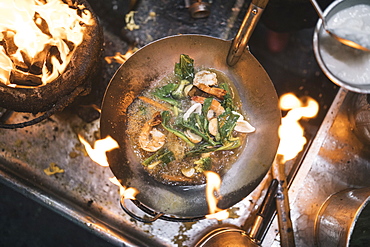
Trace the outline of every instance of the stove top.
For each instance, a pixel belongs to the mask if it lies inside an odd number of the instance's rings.
[[[99,139],[99,119],[88,121],[80,116],[73,106],[40,123],[26,128],[12,130],[0,129],[0,182],[20,192],[59,213],[78,225],[91,231],[101,237],[118,246],[190,246],[206,232],[221,225],[231,225],[240,227],[248,222],[266,187],[263,183],[247,197],[229,209],[230,217],[222,222],[207,219],[195,222],[180,223],[158,220],[149,224],[138,222],[129,217],[120,207],[119,188],[108,180],[113,175],[108,167],[101,167],[90,160],[76,135],[80,135],[91,142]],[[203,19],[192,19],[183,2],[169,0],[144,0],[138,2],[132,14],[137,29],[130,30],[128,25],[117,23],[115,8],[110,8],[100,1],[90,0],[91,6],[95,8],[104,29],[104,57],[112,56],[117,52],[124,54],[133,46],[140,47],[154,40],[170,35],[190,33],[203,34],[230,40],[235,34],[244,16],[248,1],[227,1],[227,3],[211,2],[210,17]],[[316,63],[312,48],[313,29],[305,29],[291,33],[286,49],[278,53],[270,51],[265,41],[269,31],[263,24],[258,24],[249,45],[250,51],[260,62],[270,76],[279,95],[290,91],[299,96],[309,96],[318,101],[320,108],[318,116],[308,121],[302,121],[309,143],[313,142],[325,118],[333,101],[337,96],[338,88],[325,77]],[[96,105],[101,100],[105,87],[120,64],[103,61],[101,89],[96,94]],[[35,116],[25,113],[13,113],[7,122],[20,122]],[[297,169],[298,173],[306,163],[292,162],[288,167],[293,169],[290,178],[293,182]],[[270,232],[265,242],[271,244],[274,240],[276,235]],[[47,172],[54,169],[61,169],[59,173],[51,175]],[[143,213],[132,205],[128,205],[134,212]],[[298,218],[293,214],[294,228]],[[296,212],[297,208],[293,207],[291,212]],[[303,153],[308,152],[310,144]],[[108,5],[114,2],[106,1]],[[338,106],[342,102],[337,100]],[[301,236],[297,235],[300,242]]]

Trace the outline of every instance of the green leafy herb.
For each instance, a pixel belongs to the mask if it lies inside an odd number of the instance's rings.
[[[213,100],[213,98],[206,98],[203,103],[202,112],[204,116],[207,116],[207,114],[209,110]]]
[[[146,159],[142,162],[142,165],[147,166],[158,160],[158,157],[164,153],[165,151],[165,149],[161,148],[163,149],[160,149],[152,155]]]
[[[191,130],[191,131],[200,136],[209,144],[213,146],[217,145],[218,143],[214,141],[212,137],[209,135],[208,128],[208,120],[202,115],[200,115],[196,113],[192,113],[186,121],[182,116],[178,117],[175,122],[175,125],[182,128]]]
[[[162,126],[168,131],[174,134],[186,142],[190,147],[194,147],[196,145],[190,141],[183,132],[180,131],[173,128],[170,123],[171,116],[169,111],[164,111],[161,113],[162,119]]]
[[[178,87],[178,85],[174,83],[170,83],[162,87],[156,89],[153,93],[153,95],[162,100],[170,104],[175,106],[179,106],[180,102],[175,99],[171,97],[171,93]]]
[[[184,89],[186,85],[190,84],[191,83],[187,80],[181,80],[176,89],[177,90],[174,90],[171,94],[174,99],[181,99],[186,97],[186,95],[184,93]]]
[[[232,136],[232,132],[235,126],[238,119],[239,119],[239,115],[235,114],[234,114],[229,110],[226,111],[218,117],[219,123],[219,131],[221,139],[222,141],[227,140]]]
[[[207,153],[216,151],[219,148],[223,146],[220,144],[215,146],[211,146],[207,143],[200,143],[202,144],[198,145],[191,150],[186,153],[185,156],[188,157],[193,157],[199,154],[203,153]]]
[[[169,163],[175,159],[173,152],[166,149],[162,148],[146,159],[141,163],[145,166],[149,166],[154,163],[158,162],[159,164],[159,161],[165,165]]]
[[[162,161],[165,165],[169,163],[174,160],[175,160],[175,159],[174,155],[172,151],[166,151],[165,153],[158,157],[158,159]]]
[[[226,83],[220,83],[219,87],[223,89],[227,92],[222,101],[221,104],[224,108],[225,109],[230,109],[228,110],[233,111],[237,108],[236,107],[233,101],[231,91],[228,84]]]
[[[175,70],[174,68],[175,75],[179,76],[181,80],[188,80],[189,82],[193,82],[194,74],[194,60],[187,55],[181,54],[179,63],[176,63],[175,66]]]
[[[210,170],[212,166],[212,162],[210,157],[204,157],[206,158],[201,158],[193,163],[197,166],[194,167],[196,171],[197,172],[201,173],[202,172]]]

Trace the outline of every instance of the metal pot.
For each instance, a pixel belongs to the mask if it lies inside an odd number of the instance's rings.
[[[315,223],[315,235],[318,246],[332,247],[347,246],[368,246],[370,239],[370,204],[370,188],[363,188],[359,189],[348,189],[332,195],[324,202],[319,211]]]
[[[321,19],[319,19],[316,26],[313,38],[313,46],[316,59],[321,69],[330,80],[337,85],[354,92],[365,93],[370,93],[370,71],[369,67],[370,61],[370,52],[363,51],[352,48],[342,44],[337,40],[329,36],[323,29]],[[347,9],[355,5],[362,4],[370,5],[368,0],[336,0],[327,7],[324,12],[323,15],[327,21],[340,11]]]
[[[249,136],[238,159],[222,177],[222,184],[220,189],[221,199],[218,204],[218,208],[225,209],[230,207],[248,195],[258,185],[269,169],[275,156],[279,141],[277,130],[280,124],[281,115],[278,106],[278,98],[272,82],[266,72],[249,51],[245,50],[242,54],[231,52],[230,53],[241,57],[234,67],[227,64],[227,58],[232,42],[203,35],[179,35],[158,40],[140,49],[121,66],[112,79],[108,87],[103,101],[101,117],[101,138],[111,135],[119,144],[120,148],[108,153],[108,160],[112,171],[124,187],[134,187],[140,191],[136,199],[153,210],[180,217],[198,217],[208,214],[208,206],[205,195],[205,185],[183,186],[176,186],[166,185],[157,181],[146,172],[140,163],[125,133],[128,119],[126,113],[127,109],[137,96],[143,92],[150,84],[173,72],[173,66],[178,60],[180,54],[186,54],[193,58],[195,62],[205,68],[213,68],[226,74],[234,83],[234,87],[239,93],[242,104],[242,111],[248,114],[252,124],[258,128],[256,132]]]

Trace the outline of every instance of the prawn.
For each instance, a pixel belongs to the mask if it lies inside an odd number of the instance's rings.
[[[213,99],[209,108],[215,112],[216,116],[218,116],[225,112],[225,110],[223,106],[222,106],[220,102],[214,99]],[[206,99],[205,97],[197,96],[193,96],[191,99],[196,102],[199,103],[203,104],[205,99]]]
[[[210,87],[217,84],[217,75],[214,73],[206,70],[202,70],[202,71],[197,72],[194,77],[193,84],[195,86],[202,91],[215,96],[218,98],[222,99],[226,95],[227,91],[221,88],[214,87]]]
[[[159,125],[162,121],[161,117],[160,112],[156,112],[150,120],[144,124],[139,135],[139,143],[142,149],[149,152],[155,152],[162,148],[165,143],[165,134],[164,134],[156,128],[153,126],[155,126]]]

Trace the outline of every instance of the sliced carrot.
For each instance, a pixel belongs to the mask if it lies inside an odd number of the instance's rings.
[[[170,109],[162,104],[158,102],[144,96],[139,96],[138,98],[143,101],[156,107],[160,109],[165,111],[169,111]]]

